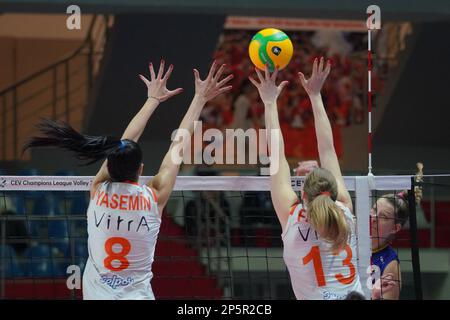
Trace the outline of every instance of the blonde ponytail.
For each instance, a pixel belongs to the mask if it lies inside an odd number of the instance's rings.
[[[350,234],[349,227],[345,218],[345,215],[341,208],[338,207],[335,201],[337,197],[337,184],[333,175],[327,170],[320,168],[316,168],[306,177],[304,190],[308,204],[307,208],[308,216],[308,220],[311,225],[324,240],[331,243],[333,251],[339,251],[345,248]]]
[[[331,243],[333,252],[335,250],[339,251],[345,248],[349,234],[348,226],[342,211],[330,197],[326,195],[318,195],[308,206],[308,221],[323,239]]]

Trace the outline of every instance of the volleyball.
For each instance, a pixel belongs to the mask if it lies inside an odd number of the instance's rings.
[[[264,70],[265,68],[266,63],[272,73],[277,66],[281,70],[289,64],[293,54],[293,46],[290,39],[283,31],[273,28],[268,28],[261,30],[253,36],[249,46],[249,55],[252,62],[259,70]]]

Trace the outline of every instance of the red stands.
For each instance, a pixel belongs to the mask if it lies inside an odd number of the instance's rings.
[[[435,247],[440,248],[450,248],[450,201],[437,201],[435,204]],[[410,247],[410,238],[409,229],[399,231],[393,246],[400,247]],[[425,248],[431,246],[431,229],[418,229],[418,235],[419,247]],[[422,201],[421,205],[427,222],[431,222],[431,205],[429,201]]]

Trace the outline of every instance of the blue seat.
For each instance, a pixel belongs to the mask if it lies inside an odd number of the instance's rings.
[[[76,215],[85,215],[87,212],[89,201],[87,194],[83,192],[77,192],[76,196],[73,197],[71,203],[71,214]]]
[[[26,213],[26,205],[24,197],[25,193],[26,192],[22,192],[12,191],[7,193],[9,198],[11,202],[12,208],[11,208],[15,213],[17,215],[25,215]]]
[[[72,260],[71,254],[70,243],[68,238],[64,239],[52,240],[50,246],[51,253],[52,257],[52,261],[53,275],[56,276],[67,276],[66,271],[68,266],[77,263],[73,258]]]
[[[31,277],[45,277],[52,276],[53,272],[52,260],[50,246],[43,244],[38,244],[31,247],[29,247],[26,251],[24,256],[28,258],[25,264],[26,274]]]
[[[15,215],[17,211],[17,192],[11,191],[2,191],[0,187],[0,212],[6,212],[4,211],[14,212]]]
[[[52,254],[52,258],[53,276],[66,276],[66,270],[69,265],[73,264],[73,259],[71,259],[69,253],[68,255],[69,249],[69,243],[68,239],[52,243],[51,248]]]
[[[75,257],[84,258],[84,259],[88,257],[88,247],[87,240],[83,241],[81,241],[76,243],[75,246]]]
[[[25,266],[27,276],[32,277],[44,277],[65,276],[67,266],[70,265],[70,261],[56,250],[50,246],[46,244],[37,244],[27,249],[25,253],[27,260]]]
[[[51,248],[52,246],[52,252],[56,252],[55,251],[65,258],[70,258],[71,254],[71,251],[69,239],[57,239],[59,240],[52,241]]]
[[[77,243],[76,242],[75,249],[75,257],[76,264],[80,267],[81,271],[82,272],[83,272],[88,258],[89,253],[88,252],[88,248],[87,241],[85,240]]]
[[[72,191],[58,191],[56,192],[52,192],[55,204],[54,210],[55,214],[70,215],[85,215],[87,211],[89,201],[88,192]]]
[[[32,214],[34,215],[38,215],[53,216],[61,214],[59,205],[52,193],[42,193],[40,194],[35,196],[33,200]]]
[[[87,238],[87,218],[83,218],[85,217],[78,219],[69,221],[70,225],[70,234],[73,236]]]
[[[18,262],[16,254],[14,248],[8,245],[0,245],[0,273],[4,272],[5,277],[8,278],[15,277],[19,277],[23,276],[23,273]]]
[[[48,237],[51,239],[66,239],[69,237],[69,233],[67,220],[49,220],[48,223]]]
[[[36,220],[32,219],[34,220],[29,219],[27,225],[27,229],[29,237],[33,239],[38,238],[48,239],[48,223],[47,219]]]
[[[17,212],[20,215],[28,215],[33,214],[33,210],[35,210],[35,206],[41,202],[44,197],[45,199],[45,192],[41,191],[21,191],[15,193],[15,197]]]

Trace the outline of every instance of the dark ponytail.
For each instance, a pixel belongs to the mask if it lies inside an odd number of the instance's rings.
[[[23,152],[30,148],[41,147],[57,147],[74,153],[77,159],[87,161],[84,165],[89,165],[106,158],[108,154],[120,146],[120,139],[108,136],[94,136],[84,135],[78,132],[65,122],[56,122],[48,119],[44,119],[35,127],[45,136],[39,137],[33,137],[28,140],[23,147]]]
[[[139,146],[136,142],[127,139],[123,140],[109,136],[93,136],[81,134],[66,123],[61,121],[57,122],[48,119],[44,119],[36,126],[42,136],[36,137],[32,137],[27,141],[23,147],[23,152],[30,148],[41,147],[55,147],[69,151],[74,153],[77,159],[84,161],[83,165],[89,165],[101,160],[108,159],[108,171],[113,181],[136,180],[138,175],[138,171],[142,161],[142,152]]]

